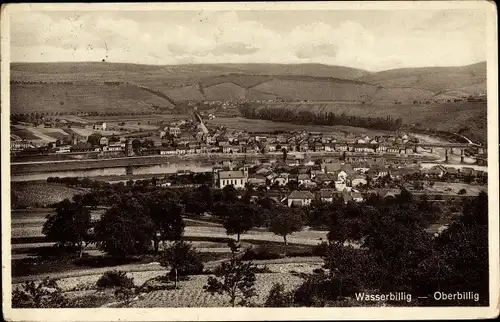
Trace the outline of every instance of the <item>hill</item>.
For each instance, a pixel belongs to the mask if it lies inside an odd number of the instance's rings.
[[[360,77],[358,80],[386,87],[408,87],[427,90],[438,93],[443,93],[454,90],[461,90],[469,94],[486,93],[486,62],[482,62],[471,65],[455,67],[437,67],[407,68],[395,69],[374,73]]]
[[[289,110],[305,108],[321,112],[332,111],[349,115],[391,116],[395,118],[402,118],[405,123],[417,123],[434,128],[456,130],[468,126],[477,133],[486,133],[486,104],[467,104],[453,101],[472,95],[486,93],[486,62],[460,67],[432,67],[396,69],[372,73],[354,68],[316,64],[218,64],[162,66],[97,62],[78,63],[11,63],[11,113],[49,112],[112,112],[116,113],[139,112],[146,113],[168,111],[183,101],[264,101],[273,100],[288,101]],[[307,103],[302,107],[295,104]]]
[[[133,85],[126,84],[116,85],[94,84],[75,84],[53,83],[13,83],[11,86],[11,113],[28,114],[33,112],[44,113],[54,113],[101,112],[105,110],[109,112],[142,112],[146,113],[173,108],[173,104],[167,100],[159,96]]]
[[[487,111],[486,102],[468,102],[438,103],[418,105],[378,105],[372,104],[368,105],[347,103],[309,102],[307,103],[276,103],[252,104],[252,107],[257,114],[257,118],[278,121],[283,119],[282,115],[294,116],[297,121],[300,111],[313,113],[317,115],[324,115],[327,113],[333,113],[338,116],[344,115],[364,118],[368,117],[373,118],[401,118],[404,125],[413,127],[422,130],[436,130],[450,132],[460,132],[474,141],[486,143],[487,133]],[[270,110],[281,111],[278,115],[269,113]]]
[[[314,64],[283,65],[277,64],[219,64],[160,66],[98,62],[84,63],[11,63],[11,76],[13,81],[22,82],[68,82],[88,86],[105,81],[116,81],[151,89],[152,95],[159,94],[162,99],[172,102],[190,100],[265,100],[274,99],[289,100],[346,101],[372,103],[385,103],[397,101],[404,103],[411,103],[415,101],[453,100],[454,98],[486,92],[486,63],[481,63],[460,67],[408,68],[371,73],[363,70],[345,67]],[[18,85],[16,95],[23,95],[22,91],[31,91]],[[76,88],[68,88],[69,96],[71,91],[80,91]],[[12,111],[20,109],[13,103]]]

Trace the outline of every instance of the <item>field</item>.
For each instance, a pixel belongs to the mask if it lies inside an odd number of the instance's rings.
[[[301,125],[289,123],[252,119],[248,119],[240,117],[225,118],[221,117],[205,121],[208,127],[212,126],[216,127],[219,126],[223,126],[229,129],[240,130],[245,130],[251,132],[266,132],[283,131],[287,132],[296,131],[321,132],[338,132],[339,136],[344,136],[343,132],[349,132],[352,134],[365,134],[371,136],[387,134],[383,131],[380,131],[354,127],[344,126],[333,126],[311,125]]]
[[[160,97],[138,87],[133,85],[125,85],[113,86],[101,84],[88,84],[84,83],[78,84],[54,84],[50,83],[42,84],[31,84],[22,83],[18,84],[11,84],[11,113],[29,114],[33,112],[44,113],[69,112],[71,113],[84,112],[102,112],[102,108],[105,107],[107,112],[132,112],[136,113],[141,112],[147,113],[155,111],[154,105],[160,109],[165,110],[173,106],[170,102]]]
[[[132,303],[131,307],[137,308],[158,307],[226,307],[230,306],[228,295],[213,295],[204,291],[203,287],[206,283],[208,276],[192,276],[189,281],[181,282],[179,290],[161,290],[148,293],[141,299]],[[267,273],[257,274],[257,276],[255,288],[257,292],[257,296],[251,300],[257,304],[263,304],[267,297],[272,286],[276,283],[283,283],[288,291],[301,283],[302,279],[288,272],[284,273],[276,272],[272,273]],[[311,265],[306,266],[311,267]]]
[[[14,135],[22,139],[27,140],[40,140],[40,137],[37,136],[30,131],[26,129],[22,128],[11,127],[10,131],[12,135]]]
[[[142,122],[155,121],[153,122],[162,121],[170,121],[188,118],[191,116],[184,114],[153,114],[151,115],[145,115],[123,116],[110,115],[102,116],[87,116],[83,117],[84,120],[91,123],[94,122],[96,123],[101,122],[135,122],[139,121]]]
[[[53,204],[68,198],[72,198],[76,194],[80,194],[84,192],[83,190],[72,188],[59,184],[51,184],[44,182],[11,182],[11,196],[13,199],[13,204],[12,208],[34,207]]]

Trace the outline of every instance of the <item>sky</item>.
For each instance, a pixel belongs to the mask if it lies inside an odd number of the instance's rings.
[[[10,17],[11,45],[11,60],[16,62],[97,61],[121,62],[147,64],[236,63],[318,63],[347,66],[373,71],[405,67],[440,66],[453,66],[466,65],[486,60],[486,19],[484,10],[361,10],[245,11],[103,11],[96,12],[44,11],[12,12]]]

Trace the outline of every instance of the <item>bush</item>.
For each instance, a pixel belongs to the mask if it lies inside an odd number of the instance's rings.
[[[67,300],[62,293],[62,291],[57,284],[57,280],[46,278],[37,285],[34,281],[26,282],[19,288],[15,289],[12,293],[12,308],[59,308],[67,306]]]
[[[314,247],[312,253],[316,256],[322,256],[320,257],[326,256],[328,248],[328,243],[326,242],[321,242],[321,243],[315,246]]]
[[[270,291],[267,299],[264,305],[266,307],[289,307],[293,305],[293,292],[286,292],[283,283],[275,283],[272,287]]]
[[[241,259],[245,261],[256,260],[261,260],[278,259],[283,258],[283,255],[279,254],[279,253],[264,246],[258,246],[258,247],[247,250],[244,254]]]
[[[101,289],[104,288],[116,288],[114,287],[123,288],[134,288],[133,278],[126,277],[126,272],[112,270],[114,271],[108,271],[103,274],[96,283],[96,286]]]
[[[304,306],[323,307],[329,304],[330,302],[338,300],[339,296],[339,280],[330,278],[325,273],[320,273],[318,274],[313,274],[308,278],[299,286],[294,290],[294,303],[300,306]]]

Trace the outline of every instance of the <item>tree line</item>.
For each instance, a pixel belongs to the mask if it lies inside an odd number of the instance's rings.
[[[389,130],[393,131],[399,129],[403,124],[401,118],[394,119],[390,116],[384,117],[372,117],[348,115],[344,113],[339,115],[332,112],[320,113],[316,113],[312,111],[305,110],[295,111],[287,107],[268,107],[247,103],[239,104],[239,110],[244,117],[254,119],[262,119],[281,122],[288,122],[296,124],[335,125],[342,125],[377,129],[382,130]]]

